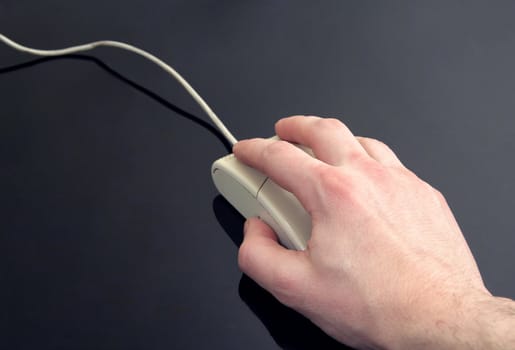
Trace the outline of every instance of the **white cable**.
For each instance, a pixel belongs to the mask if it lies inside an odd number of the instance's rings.
[[[131,45],[122,42],[105,40],[93,42],[85,44],[57,50],[40,50],[31,48],[18,44],[0,33],[0,41],[13,48],[19,51],[39,56],[58,56],[71,54],[91,50],[97,47],[102,46],[113,47],[125,50],[130,51],[147,59],[156,64],[176,79],[200,106],[210,118],[227,140],[233,145],[238,141],[225,126],[223,123],[204,100],[182,76],[170,66],[160,59],[153,55],[143,50]]]

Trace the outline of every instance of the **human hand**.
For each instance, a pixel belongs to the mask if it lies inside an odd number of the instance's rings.
[[[281,139],[310,147],[314,153],[315,159],[288,142],[265,139],[255,139],[238,142],[233,153],[243,162],[265,173],[281,186],[295,194],[312,218],[312,236],[305,251],[288,250],[279,245],[273,231],[262,221],[253,218],[246,222],[244,239],[239,252],[239,264],[242,270],[283,303],[304,314],[328,334],[349,345],[364,348],[460,348],[472,348],[471,344],[479,344],[481,332],[470,333],[480,327],[486,305],[491,305],[493,298],[484,285],[477,266],[458,225],[443,196],[436,190],[402,165],[394,153],[385,144],[372,139],[355,137],[339,120],[296,116],[280,120],[276,125],[276,133]]]

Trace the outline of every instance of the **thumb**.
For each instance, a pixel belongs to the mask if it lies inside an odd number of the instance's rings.
[[[307,289],[309,266],[309,262],[305,253],[301,251],[288,250],[279,244],[276,234],[266,223],[259,219],[255,218],[251,218],[245,223],[244,236],[244,240],[239,249],[238,262],[241,270],[260,285],[274,295],[278,300],[287,305],[293,307],[297,306],[302,301],[304,293]]]

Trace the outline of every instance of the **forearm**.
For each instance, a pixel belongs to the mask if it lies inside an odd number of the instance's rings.
[[[464,303],[457,308],[450,308],[446,310],[440,310],[421,322],[413,322],[398,333],[398,337],[392,338],[392,342],[383,348],[390,349],[454,349],[479,349],[490,350],[515,349],[515,301],[505,298],[490,296],[475,300],[475,303]]]
[[[515,349],[515,301],[507,298],[493,297],[490,303],[485,308],[482,325],[484,327],[485,343],[483,349]]]

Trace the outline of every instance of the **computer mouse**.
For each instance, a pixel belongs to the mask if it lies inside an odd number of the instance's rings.
[[[271,179],[259,171],[240,162],[232,153],[215,161],[212,166],[211,172],[214,184],[222,196],[237,210],[246,218],[258,217],[264,221],[275,231],[281,244],[289,249],[304,250],[311,235],[312,224],[310,216],[295,196],[278,185]],[[306,152],[311,153],[308,149],[302,147]]]

